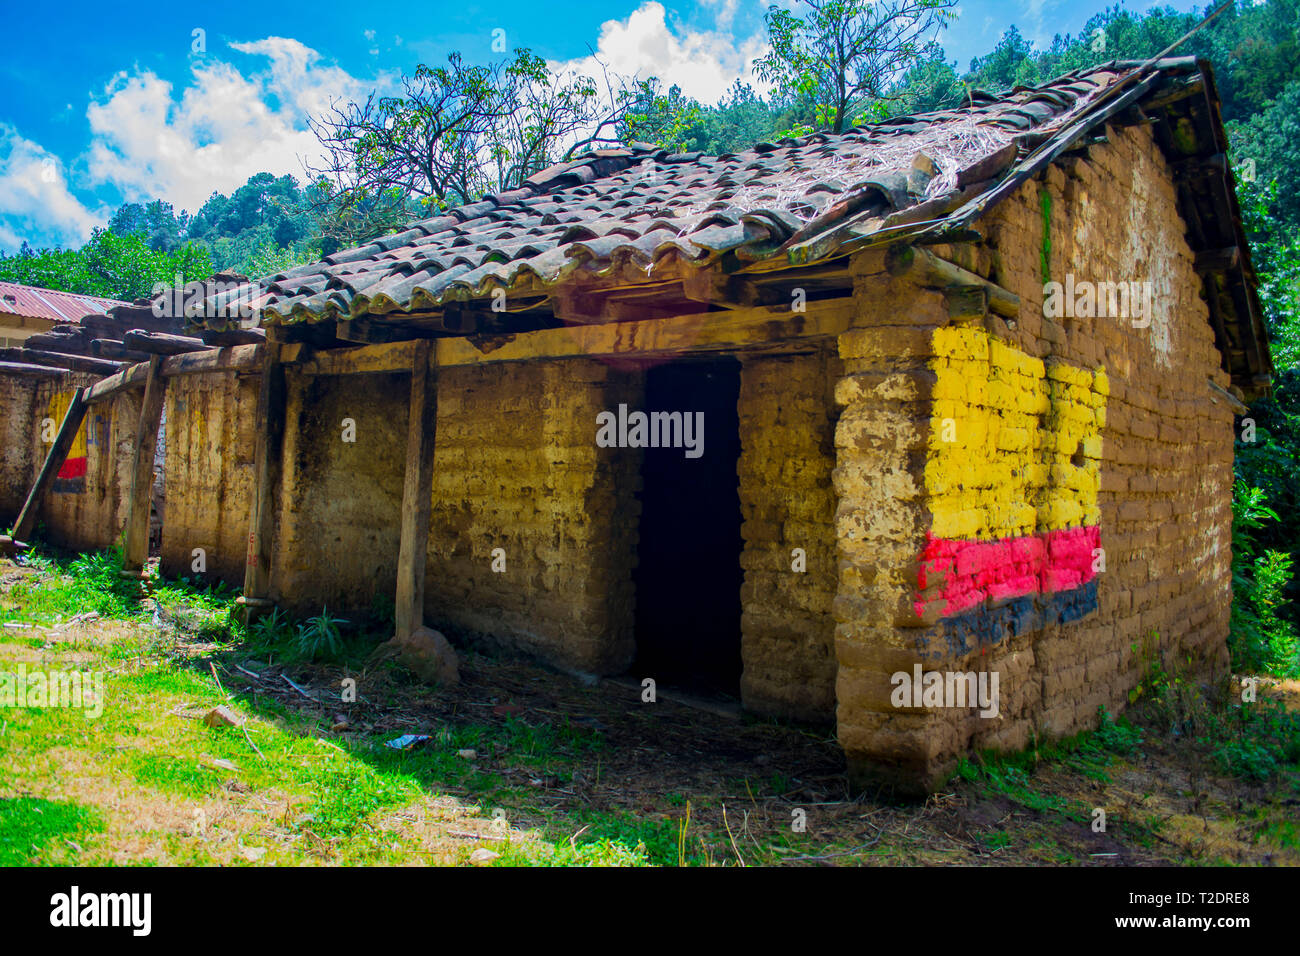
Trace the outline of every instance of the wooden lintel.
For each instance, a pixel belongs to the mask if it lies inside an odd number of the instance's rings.
[[[488,362],[576,357],[657,356],[695,352],[739,351],[771,347],[788,342],[837,336],[851,327],[858,310],[851,298],[808,302],[806,312],[794,312],[787,306],[689,314],[669,318],[541,330],[519,334],[485,352],[465,338],[442,338],[435,342],[436,364],[440,367],[478,364]]]
[[[321,375],[340,375],[391,372],[410,368],[416,351],[424,340],[409,340],[400,342],[341,349],[315,351],[295,367],[304,374]]]
[[[12,538],[17,541],[26,541],[33,528],[41,499],[61,468],[80,428],[86,411],[85,389],[76,389],[52,446],[14,524]]]
[[[431,365],[432,347],[428,340],[415,343],[412,359],[407,443],[395,604],[395,636],[399,638],[409,635],[423,625],[425,579],[437,415],[437,377]]]
[[[157,355],[148,362],[145,390],[133,443],[133,465],[123,546],[122,569],[124,573],[137,574],[142,572],[148,556],[152,488],[154,480],[154,462],[157,438],[162,416],[165,386],[161,373],[162,357]]]

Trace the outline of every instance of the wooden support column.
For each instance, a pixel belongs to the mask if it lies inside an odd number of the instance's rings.
[[[280,471],[285,407],[284,369],[280,359],[280,343],[268,341],[264,347],[261,380],[256,411],[257,435],[254,453],[255,481],[250,512],[250,522],[243,594],[237,601],[239,615],[245,623],[250,623],[258,617],[261,611],[273,605],[269,597],[271,578],[272,544],[275,525],[275,509],[274,494]]]
[[[75,392],[63,419],[51,449],[29,493],[13,528],[13,541],[26,542],[32,530],[41,499],[61,468],[80,428],[86,412],[85,389],[78,388]]]
[[[141,577],[148,558],[149,531],[156,445],[163,409],[165,386],[161,373],[162,357],[156,356],[150,360],[143,399],[134,440],[132,477],[124,537],[122,576]]]
[[[437,415],[437,378],[431,367],[432,352],[429,342],[421,340],[416,347],[413,361],[408,420],[408,433],[395,604],[395,636],[400,639],[423,625],[425,579]]]

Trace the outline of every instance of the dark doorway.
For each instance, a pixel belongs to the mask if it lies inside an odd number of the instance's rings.
[[[644,447],[638,563],[635,575],[637,601],[635,676],[696,692],[739,696],[740,655],[741,515],[738,489],[740,364],[735,358],[702,362],[679,362],[652,368],[646,375],[644,412],[681,412],[683,419],[703,412],[703,444],[698,457],[688,457],[684,447]]]

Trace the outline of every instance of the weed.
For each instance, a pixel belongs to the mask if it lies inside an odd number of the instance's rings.
[[[313,660],[322,657],[336,657],[343,648],[343,638],[337,625],[349,623],[345,619],[330,617],[327,608],[323,608],[321,614],[308,620],[298,626],[296,638],[297,651],[306,659]]]

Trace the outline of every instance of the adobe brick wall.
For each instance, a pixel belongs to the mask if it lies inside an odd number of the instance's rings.
[[[272,569],[272,594],[280,605],[299,615],[316,615],[325,607],[333,614],[346,617],[370,610],[376,595],[393,597],[399,548],[410,375],[400,373],[316,377],[287,369],[283,463]],[[344,420],[354,422],[353,441],[345,441]]]
[[[13,523],[22,507],[32,480],[39,468],[32,436],[39,431],[35,415],[38,392],[43,379],[7,374],[0,377],[0,482],[0,525],[7,527]]]
[[[45,497],[39,519],[45,523],[45,537],[57,545],[86,551],[107,548],[119,542],[124,526],[132,474],[132,448],[139,417],[142,394],[140,390],[122,393],[88,409],[82,428],[86,440],[87,464],[83,491],[63,492],[57,486]],[[89,375],[74,384],[88,385],[97,379]],[[48,446],[41,446],[35,459],[43,461]]]
[[[257,426],[255,414],[260,377],[227,372],[166,379],[165,429],[167,442],[164,470],[165,518],[162,531],[161,570],[168,577],[195,576],[193,550],[203,548],[207,571],[198,578],[205,581],[223,581],[234,587],[243,587],[251,502],[255,476],[253,460]]]
[[[38,514],[38,527],[45,539],[60,546],[84,550],[105,549],[118,541],[125,519],[125,491],[130,485],[130,450],[139,411],[139,395],[124,394],[88,409],[72,456],[85,450],[85,476],[75,484],[56,483],[44,499]],[[67,372],[57,379],[5,375],[0,378],[0,400],[5,412],[0,418],[5,443],[0,455],[0,516],[6,523],[13,522],[48,453],[51,444],[42,441],[42,423],[47,419],[54,421],[50,434],[55,434],[73,389],[95,383],[99,377],[87,373]]]
[[[905,302],[906,325],[849,332],[839,340],[847,374],[836,394],[845,407],[839,431],[841,587],[837,605],[839,735],[858,786],[884,782],[912,791],[936,786],[964,752],[981,748],[1014,749],[1095,725],[1099,705],[1119,713],[1142,674],[1145,643],[1166,661],[1204,677],[1224,673],[1230,599],[1232,414],[1211,395],[1206,378],[1226,386],[1164,159],[1146,127],[1110,130],[1111,142],[1025,186],[982,220],[985,244],[939,248],[938,253],[1018,294],[1022,313],[1013,328],[995,316],[957,324],[933,291],[889,291],[876,260],[859,260],[863,295]],[[894,708],[889,675],[919,663],[927,670],[998,671],[1001,697],[998,718],[981,718],[972,710]],[[1153,291],[1149,328],[1118,317],[1047,318],[1043,312],[1043,254],[1052,280],[1150,280]],[[945,419],[956,424],[955,444],[946,446],[936,437]],[[1038,577],[1040,593],[1022,598],[1025,576]],[[1104,551],[1105,568],[1092,576],[1094,546]],[[902,403],[881,403],[892,386]],[[1043,245],[1045,204],[1050,251]],[[871,510],[889,492],[882,514]],[[895,628],[872,626],[884,616]]]
[[[836,355],[828,352],[806,355],[743,357],[739,409],[742,449],[737,468],[742,515],[742,661],[741,695],[745,709],[761,714],[828,723],[835,719],[834,621],[830,612],[838,581],[835,536],[835,495],[830,478],[835,465],[834,434],[837,411],[831,392],[840,372]],[[802,548],[807,570],[794,572],[792,551]]]
[[[620,672],[630,663],[634,651],[632,567],[635,561],[640,457],[634,449],[596,448],[596,414],[639,401],[636,379],[598,361],[577,359],[554,362],[495,364],[444,369],[439,374],[438,418],[426,587],[426,618],[435,625],[488,635],[497,642],[534,652],[565,666],[600,673]],[[505,573],[492,571],[492,552],[499,547],[505,552]]]

